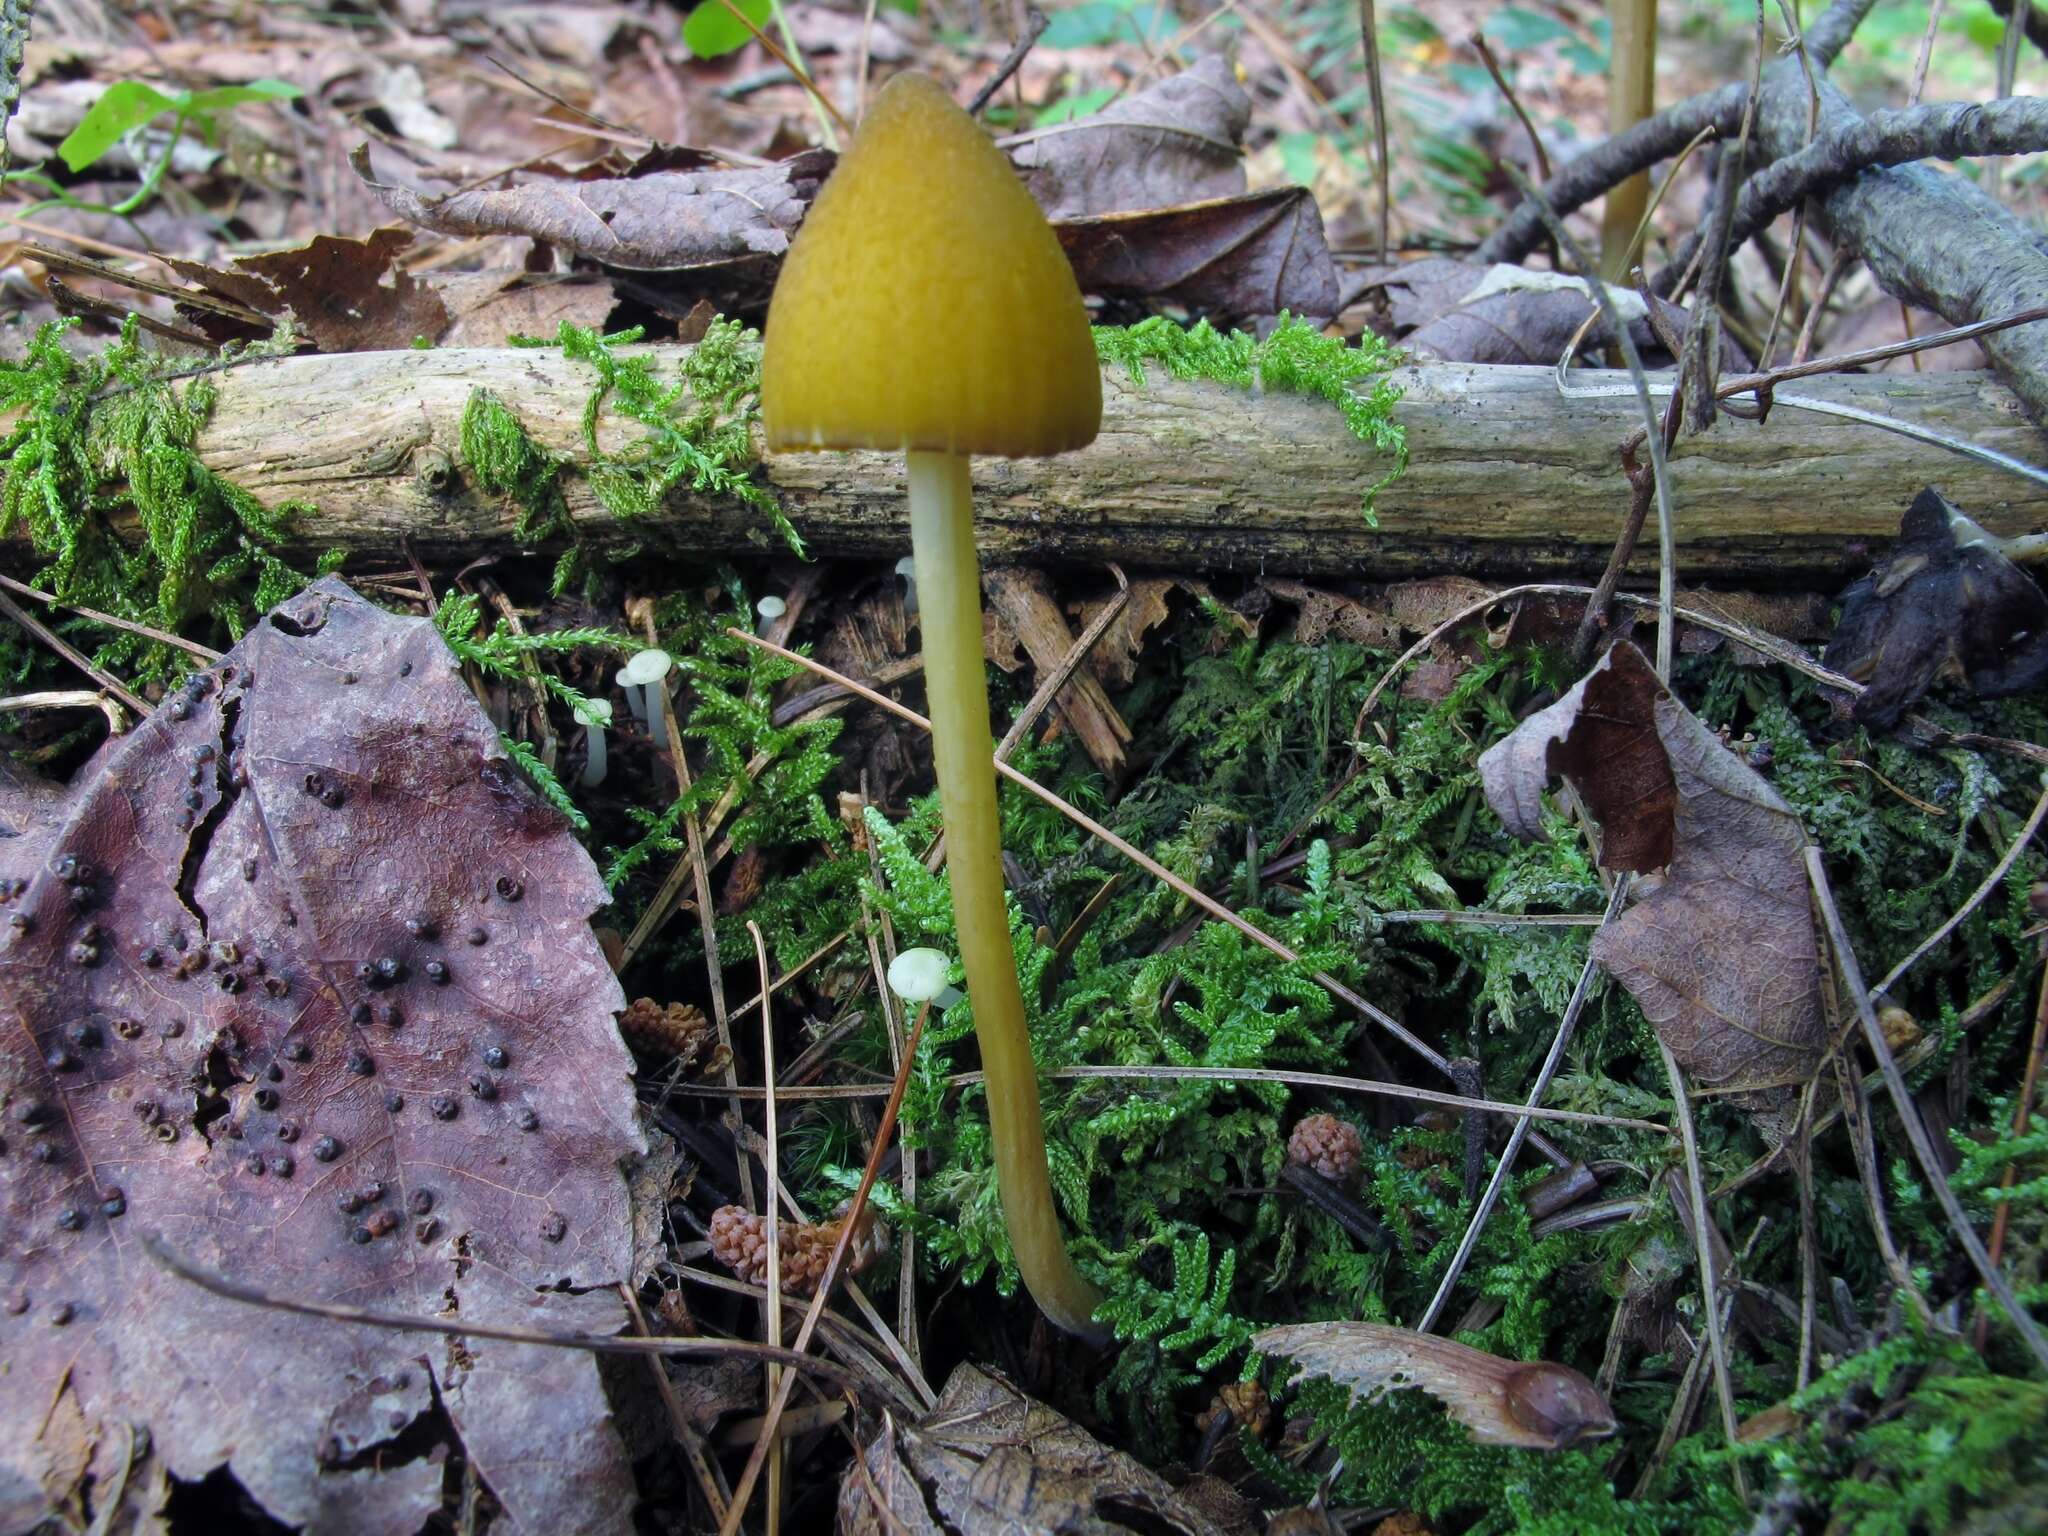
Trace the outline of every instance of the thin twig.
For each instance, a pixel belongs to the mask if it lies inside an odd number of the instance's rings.
[[[1546,183],[1552,177],[1552,166],[1545,146],[1539,133],[1506,77],[1482,32],[1476,29],[1469,35],[1469,42],[1478,54],[1501,94],[1528,136],[1539,175]],[[1384,262],[1383,251],[1379,259]],[[1364,0],[1369,6],[1372,0]]]
[[[793,1346],[800,1353],[806,1349],[851,1244],[899,1114],[917,1046],[929,1011],[929,1004],[918,1011],[858,1186],[844,1216],[815,1295],[803,1319]],[[752,1452],[735,1487],[733,1507],[721,1524],[720,1536],[733,1536],[746,1502],[761,1471],[765,1448],[774,1443],[775,1428],[787,1402],[795,1377],[789,1377],[774,1393]]]
[[[1511,1127],[1509,1137],[1454,1254],[1432,1298],[1416,1325],[1416,1332],[1429,1333],[1440,1316],[1506,1184],[1529,1127],[1531,1115],[1538,1109],[1569,1043],[1598,972],[1598,963],[1589,956],[1582,969],[1529,1095],[1528,1102]],[[1617,879],[1601,922],[1611,921],[1621,910],[1630,881],[1626,873]]]
[[[739,22],[767,53],[790,72],[821,112],[829,115],[831,122],[826,125],[829,140],[833,125],[849,139],[853,136],[853,129],[836,106],[825,95],[805,69],[798,64],[789,50],[769,36],[731,0],[719,0],[733,18]],[[837,148],[836,141],[827,147]]]
[[[813,1373],[845,1388],[858,1389],[861,1379],[842,1365],[801,1352],[746,1340],[685,1336],[600,1335],[574,1331],[553,1333],[299,1299],[274,1293],[230,1279],[203,1268],[176,1252],[157,1234],[144,1233],[139,1241],[147,1254],[163,1268],[213,1294],[257,1307],[354,1325],[608,1354],[757,1359]]]
[[[1390,226],[1390,189],[1389,138],[1382,64],[1378,43],[1375,0],[1359,0],[1360,24],[1375,145],[1375,175],[1378,198],[1378,214],[1376,230],[1376,259],[1381,265],[1387,261]],[[1537,141],[1535,151],[1540,163],[1544,163],[1543,146]],[[1524,117],[1533,141],[1536,133]]]
[[[2048,1050],[2048,967],[2045,967],[2037,996],[2034,1025],[2012,1123],[2012,1139],[2017,1140],[2028,1134],[2034,1096],[2041,1076],[2044,1052]],[[2010,1192],[2016,1183],[2017,1163],[2008,1163],[2001,1184],[2008,1197],[1997,1201],[1987,1250],[1994,1264],[2001,1260],[2011,1209]],[[1980,1311],[1974,1332],[1974,1344],[1981,1354],[1985,1348],[1989,1316]]]
[[[1738,1443],[1739,1435],[1722,1325],[1721,1293],[1722,1279],[1716,1272],[1711,1214],[1706,1200],[1697,1139],[1682,1067],[1660,1036],[1659,1048],[1673,1096],[1674,1116],[1680,1129],[1705,1313],[1707,1337],[1716,1393],[1727,1443],[1731,1448]],[[1747,1502],[1748,1492],[1740,1461],[1731,1461],[1737,1495]]]
[[[1004,762],[995,762],[995,771],[1047,804],[1218,920],[1226,923],[1286,963],[1301,964],[1301,955],[1197,888],[1051,790]],[[1317,971],[1312,979],[1402,1042],[1440,1072],[1448,1073],[1448,1059],[1393,1017],[1326,972]],[[727,634],[779,655],[819,675],[837,681],[869,701],[922,730],[930,730],[929,720],[894,700],[858,684],[809,657],[781,648],[738,628],[728,628]],[[1546,1158],[1561,1167],[1569,1163],[1568,1156],[1533,1135],[1531,1141]]]
[[[674,1386],[658,1357],[649,1356],[646,1362],[658,1396],[670,1421],[672,1433],[714,1518],[723,1518],[729,1501],[719,1469],[707,1454],[703,1437],[689,1419]],[[637,1296],[632,1285],[622,1282],[616,1287],[639,1336],[650,1334]]]
[[[1044,1075],[1054,1080],[1270,1082],[1292,1087],[1374,1095],[1441,1106],[1455,1110],[1644,1132],[1669,1137],[1673,1129],[1659,1122],[1486,1099],[1372,1079],[1285,1069],[1224,1068],[1134,1064],[1056,1068]],[[784,1102],[885,1097],[890,1092],[887,1082],[778,1087],[777,1098]],[[678,1084],[674,1092],[681,1097],[724,1097],[728,1091],[715,1084]],[[984,1081],[982,1072],[952,1073],[942,1081],[950,1089],[977,1086]],[[760,1098],[763,1090],[742,1086],[736,1093],[749,1101]]]
[[[0,585],[11,591],[113,628],[145,637],[161,644],[185,651],[210,664],[219,661],[223,653],[169,632],[81,605],[64,602],[53,595],[8,576],[0,575]]]
[[[1596,265],[1592,264],[1544,196],[1516,167],[1504,165],[1504,170],[1534,204],[1542,220],[1576,268],[1587,280],[1587,289],[1599,307],[1623,355],[1642,415],[1651,457],[1659,524],[1659,631],[1655,666],[1659,680],[1668,683],[1670,677],[1674,626],[1672,619],[1676,561],[1674,523],[1669,470],[1645,372],[1627,326],[1622,320]]]
[[[1025,7],[1024,29],[993,75],[978,90],[966,108],[969,115],[978,117],[996,92],[1015,74],[1050,23],[1050,17],[1035,4]]]
[[[1871,990],[1872,997],[1887,995],[1900,979],[1949,935],[2001,886],[2008,872],[2048,818],[2048,786],[2044,786],[2027,821],[1989,873],[1962,906],[1878,982]]]
[[[151,713],[150,706],[121,683],[119,679],[98,666],[22,608],[4,593],[0,593],[0,612],[85,674],[118,699],[140,718]]]
[[[1007,761],[1035,722],[1128,604],[1130,597],[1129,581],[1120,567],[1112,561],[1108,566],[1120,588],[1076,640],[1058,665],[1041,682],[998,743],[995,754],[998,761]]]
[[[2004,1309],[2041,1369],[2048,1369],[2048,1336],[2016,1298],[2005,1276],[1990,1258],[1949,1183],[1940,1158],[1884,1035],[1829,885],[1820,850],[1810,845],[1805,852],[1809,878],[1827,927],[1836,965],[1865,1033],[1866,1041],[1892,1091],[1893,1105],[1932,1192],[1939,1201],[1957,1237],[1987,1286]]]

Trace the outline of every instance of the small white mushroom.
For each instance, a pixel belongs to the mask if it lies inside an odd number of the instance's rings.
[[[888,968],[887,978],[891,991],[909,1003],[930,1003],[942,1012],[960,1001],[964,994],[947,982],[953,961],[943,951],[933,948],[912,948],[900,952]]]
[[[625,697],[636,722],[643,728],[646,724],[647,712],[644,692],[633,678],[630,663],[615,674],[615,683]]]
[[[584,788],[595,787],[602,783],[607,773],[606,731],[612,721],[613,707],[609,700],[588,699],[572,712],[575,719],[585,726],[586,758],[579,782]]]
[[[626,692],[637,718],[645,725],[659,750],[667,742],[667,731],[665,715],[667,699],[666,678],[673,661],[665,650],[650,648],[636,653],[618,673],[618,682]]]
[[[903,604],[906,615],[915,615],[918,610],[917,595],[915,581],[915,564],[913,556],[904,556],[895,564],[894,571],[904,584]]]
[[[765,636],[787,612],[787,604],[781,597],[770,595],[757,600],[756,608],[758,617],[756,629],[757,635]]]

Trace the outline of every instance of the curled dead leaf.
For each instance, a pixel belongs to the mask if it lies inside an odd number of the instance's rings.
[[[1818,1066],[1825,1041],[1817,938],[1805,880],[1805,832],[1791,806],[1668,691],[1634,645],[1615,645],[1566,695],[1481,755],[1479,766],[1488,801],[1512,833],[1527,840],[1542,838],[1542,795],[1553,776],[1567,777],[1600,827],[1602,866],[1642,873],[1665,869],[1663,879],[1592,939],[1592,955],[1633,994],[1675,1058],[1703,1088],[1742,1093],[1803,1083]]]
[[[1582,1372],[1553,1362],[1515,1362],[1439,1337],[1390,1326],[1360,1322],[1329,1322],[1275,1327],[1256,1334],[1251,1342],[1258,1352],[1290,1358],[1309,1377],[1324,1377],[1350,1388],[1354,1398],[1372,1399],[1411,1386],[1434,1396],[1481,1443],[1554,1451],[1613,1433],[1617,1424],[1606,1401]]]

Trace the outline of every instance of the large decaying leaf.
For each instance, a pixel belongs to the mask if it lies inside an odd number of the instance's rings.
[[[1542,792],[1555,775],[1569,779],[1600,826],[1603,867],[1645,873],[1664,868],[1662,881],[1593,939],[1593,956],[1633,994],[1676,1059],[1703,1088],[1749,1092],[1805,1082],[1821,1059],[1825,1035],[1820,996],[1820,963],[1804,865],[1805,833],[1791,807],[1675,698],[1632,644],[1614,646],[1573,689],[1482,755],[1479,766],[1489,802],[1511,832],[1528,840],[1542,837]]]
[[[635,177],[598,180],[536,179],[506,188],[480,188],[435,196],[372,179],[366,151],[359,148],[351,160],[358,174],[394,213],[414,224],[450,235],[528,235],[616,270],[666,271],[772,260],[783,253],[836,158],[828,151],[812,150],[771,165],[743,169],[665,170]]]
[[[622,997],[586,921],[605,896],[591,860],[514,770],[430,622],[388,616],[331,578],[292,598],[92,765],[67,798],[0,818],[25,830],[0,845],[0,1001],[10,1016],[0,1047],[0,1529],[22,1529],[56,1496],[45,1436],[72,1412],[103,1445],[140,1429],[173,1475],[196,1479],[223,1464],[277,1519],[327,1532],[412,1532],[442,1502],[444,1467],[428,1417],[438,1401],[517,1530],[547,1534],[626,1531],[633,1487],[592,1361],[575,1352],[348,1327],[214,1297],[151,1262],[140,1241],[151,1236],[197,1265],[286,1296],[556,1331],[618,1326],[612,1287],[630,1272],[631,1232],[621,1163],[640,1152],[626,1052],[612,1022]]]
[[[1019,135],[1002,143],[1048,217],[1056,219],[1162,207],[1242,194],[1248,185],[1242,159],[1242,141],[1251,116],[1251,102],[1224,58],[1211,55],[1093,114]]]
[[[933,1409],[913,1426],[887,1422],[861,1452],[865,1467],[851,1467],[841,1481],[837,1527],[842,1536],[880,1536],[884,1533],[1006,1533],[1015,1536],[1132,1536],[1241,1536],[1251,1525],[1219,1517],[1135,1459],[1104,1445],[1058,1412],[1023,1395],[1000,1378],[965,1363],[956,1367]]]
[[[1513,1362],[1447,1339],[1390,1326],[1359,1322],[1325,1322],[1270,1328],[1253,1336],[1255,1350],[1290,1359],[1309,1377],[1326,1377],[1350,1389],[1354,1398],[1372,1399],[1411,1386],[1433,1396],[1482,1443],[1555,1451],[1614,1433],[1617,1424],[1604,1397],[1580,1371],[1553,1362]]]

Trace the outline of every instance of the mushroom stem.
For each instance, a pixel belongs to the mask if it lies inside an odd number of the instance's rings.
[[[1037,1081],[1007,922],[984,656],[978,558],[974,543],[968,457],[962,453],[908,452],[909,502],[927,692],[958,939],[982,1058],[1000,1196],[1013,1249],[1025,1285],[1050,1322],[1072,1333],[1100,1338],[1103,1330],[1090,1319],[1101,1295],[1075,1269],[1065,1247],[1050,1186]]]

